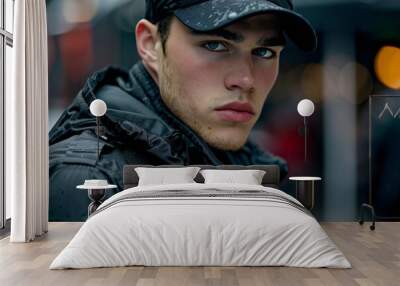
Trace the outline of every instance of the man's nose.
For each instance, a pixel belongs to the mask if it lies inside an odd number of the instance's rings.
[[[225,78],[225,85],[228,90],[241,89],[239,90],[247,91],[253,89],[255,81],[253,73],[254,69],[252,59],[247,57],[239,57],[233,61],[231,66]]]

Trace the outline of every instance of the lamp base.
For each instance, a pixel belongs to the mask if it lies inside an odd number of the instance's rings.
[[[307,209],[312,210],[314,206],[315,189],[315,185],[314,181],[297,181],[296,184],[296,196],[298,199]]]
[[[91,201],[91,202],[88,207],[88,216],[89,216],[94,212],[96,211],[103,201],[104,197],[105,197],[106,189],[88,189],[88,196]]]

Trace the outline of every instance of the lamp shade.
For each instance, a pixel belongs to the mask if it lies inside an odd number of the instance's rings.
[[[103,100],[99,99],[95,99],[90,105],[90,110],[91,114],[97,117],[100,117],[102,116],[106,113],[107,109],[107,105],[106,104]]]
[[[312,101],[308,99],[302,99],[298,104],[297,108],[298,112],[301,116],[306,117],[311,116],[314,112],[314,105]]]

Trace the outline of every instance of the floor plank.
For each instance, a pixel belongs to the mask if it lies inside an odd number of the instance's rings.
[[[397,279],[400,272],[400,222],[378,222],[375,231],[370,231],[367,225],[360,226],[355,222],[350,223],[322,223],[323,228],[342,251],[352,264],[353,269],[318,269],[278,267],[127,267],[73,270],[64,270],[50,271],[48,267],[52,261],[80,228],[81,223],[50,223],[48,233],[31,243],[9,243],[9,238],[0,239],[0,285],[4,286],[31,285],[64,285],[68,286],[77,285],[125,285],[148,286],[178,286],[182,285],[205,286],[225,285],[230,286],[302,285],[307,286],[331,285],[362,286],[384,286],[399,285]]]

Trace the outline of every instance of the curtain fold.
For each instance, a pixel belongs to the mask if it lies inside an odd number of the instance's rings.
[[[6,176],[6,187],[11,188],[11,242],[28,242],[48,231],[48,87],[47,44],[47,28],[45,0],[20,0],[15,2],[14,35],[14,54],[13,93],[6,101],[7,110],[6,115],[6,163],[7,167]]]

